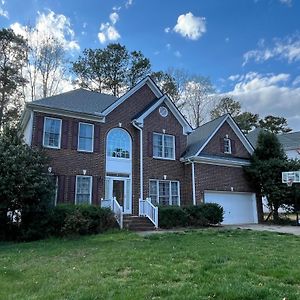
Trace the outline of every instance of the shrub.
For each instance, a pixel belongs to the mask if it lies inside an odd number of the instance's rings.
[[[215,203],[205,203],[195,206],[178,207],[176,206],[159,207],[159,227],[164,228],[180,227],[191,226],[199,227],[200,226],[208,226],[211,224],[217,224],[223,222],[223,208],[219,205]]]
[[[52,227],[52,231],[54,235],[69,235],[78,234],[82,235],[89,234],[94,234],[104,232],[104,231],[114,227],[116,221],[112,212],[110,209],[100,207],[91,205],[74,205],[69,204],[65,205],[59,205],[55,207],[53,211],[51,223]]]
[[[181,207],[175,206],[160,206],[158,215],[159,217],[159,227],[163,228],[182,227],[187,226],[188,217],[186,213]]]

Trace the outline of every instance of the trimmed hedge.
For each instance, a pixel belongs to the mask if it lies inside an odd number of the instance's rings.
[[[184,227],[188,226],[197,227],[202,227],[220,223],[223,221],[223,217],[224,213],[223,208],[219,205],[215,203],[205,203],[195,206],[188,206],[184,207],[172,206],[159,207],[159,227],[163,228]]]
[[[20,226],[15,225],[15,237],[11,236],[12,240],[26,241],[42,239],[51,236],[87,235],[101,233],[109,229],[116,227],[116,220],[113,213],[110,209],[91,205],[84,205],[62,204],[49,209],[50,208],[38,209],[27,209],[23,211]]]

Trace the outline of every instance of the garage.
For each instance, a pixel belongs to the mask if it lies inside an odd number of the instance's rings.
[[[224,192],[210,191],[206,191],[204,194],[204,202],[209,203],[217,203],[223,207],[224,211],[224,220],[222,224],[245,224],[258,223],[257,213],[256,200],[255,194],[251,193]]]

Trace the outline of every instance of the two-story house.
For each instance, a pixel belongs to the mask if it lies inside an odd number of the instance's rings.
[[[189,124],[168,96],[163,94],[149,76],[119,98],[109,95],[79,89],[58,95],[27,103],[22,118],[22,127],[25,141],[30,145],[44,149],[51,160],[48,170],[56,181],[57,187],[55,203],[89,203],[101,206],[106,200],[114,198],[122,208],[124,214],[139,215],[141,211],[141,200],[150,199],[152,205],[195,205],[203,201],[220,203],[225,209],[225,223],[256,223],[259,217],[255,194],[244,174],[242,167],[248,164],[253,148],[231,117],[226,115],[193,130]]]

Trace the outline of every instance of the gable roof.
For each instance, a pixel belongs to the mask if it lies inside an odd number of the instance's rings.
[[[300,148],[300,132],[294,132],[290,133],[287,133],[277,134],[277,137],[279,141],[285,150],[291,149],[295,149]],[[264,129],[260,128],[256,128],[250,132],[246,135],[248,139],[251,143],[253,147],[256,147],[259,134],[265,131]]]
[[[230,115],[229,113],[224,115],[200,126],[196,129],[188,136],[187,149],[183,157],[185,159],[192,158],[190,157],[198,156],[212,138],[217,132],[222,125],[227,121],[235,133],[239,138],[249,153],[252,154],[254,149],[251,144]]]
[[[108,107],[118,99],[114,96],[110,95],[91,91],[81,88],[74,90],[57,95],[45,98],[28,103],[27,102],[27,107],[40,108],[61,109],[62,110],[71,112],[84,113],[98,116]]]
[[[149,104],[145,109],[133,118],[133,122],[138,124],[139,126],[143,127],[144,119],[157,108],[164,102],[166,106],[167,106],[174,116],[176,118],[183,128],[183,132],[184,134],[188,134],[192,132],[192,130],[193,130],[191,126],[184,117],[173,102],[168,96],[169,95],[164,95],[158,99],[156,99]]]

